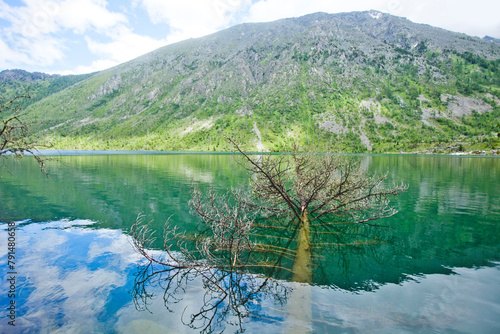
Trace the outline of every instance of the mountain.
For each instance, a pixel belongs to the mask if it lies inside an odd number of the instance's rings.
[[[497,43],[500,43],[500,39],[497,39],[490,36],[487,36],[483,37],[484,40]]]
[[[226,134],[244,143],[252,150],[282,150],[293,140],[320,146],[333,143],[350,152],[380,152],[452,147],[456,149],[493,147],[498,144],[495,134],[500,131],[500,45],[490,41],[411,22],[406,19],[375,11],[335,14],[319,13],[267,23],[243,24],[201,38],[191,39],[164,47],[116,67],[90,75],[30,105],[28,111],[36,121],[38,134],[58,148],[176,150],[229,150],[222,135]]]
[[[18,81],[23,82],[30,83],[55,77],[60,77],[60,75],[52,75],[44,73],[39,72],[35,72],[31,73],[23,70],[17,69],[11,70],[5,70],[0,72],[0,82],[13,82]]]
[[[62,76],[57,74],[53,75],[39,72],[28,72],[24,70],[16,69],[11,70],[4,70],[0,72],[0,100],[7,100],[12,98],[17,95],[22,95],[27,93],[32,97],[27,101],[27,105],[31,104],[48,96],[56,93],[82,80],[91,76],[93,74],[77,75],[72,75]]]

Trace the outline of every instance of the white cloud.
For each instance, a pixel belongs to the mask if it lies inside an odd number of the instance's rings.
[[[158,40],[151,37],[137,34],[124,25],[120,25],[106,31],[105,36],[111,41],[107,42],[100,42],[88,36],[83,37],[90,52],[99,58],[93,61],[88,65],[80,65],[70,71],[63,72],[60,74],[74,74],[89,73],[106,69],[113,67],[130,60],[157,49],[167,44],[167,40]]]
[[[136,57],[165,45],[166,41],[157,40],[147,36],[144,36],[133,33],[130,29],[125,26],[119,26],[107,32],[106,35],[112,39],[112,41],[108,43],[102,43],[95,41],[89,37],[85,38],[87,42],[89,50],[94,53],[121,62],[127,61]]]
[[[0,4],[1,11],[0,17],[11,23],[11,27],[7,31],[12,34],[20,35],[24,37],[33,38],[45,34],[55,32],[57,29],[57,25],[55,24],[53,7],[48,5],[45,10],[43,3],[30,0],[25,1],[25,6],[19,7],[11,7],[2,1]]]
[[[59,5],[59,9],[57,13],[57,20],[62,27],[65,28],[74,29],[78,33],[84,33],[89,29],[95,29],[99,31],[104,31],[117,25],[118,24],[127,22],[127,18],[122,13],[110,12],[106,7],[108,2],[101,0],[66,0]]]
[[[59,72],[58,74],[64,75],[77,74],[81,74],[90,73],[103,70],[106,69],[116,66],[120,64],[120,62],[114,60],[106,59],[100,59],[92,61],[90,65],[78,65],[74,68],[72,69]]]
[[[28,57],[24,54],[10,48],[9,47],[4,41],[0,40],[0,69],[3,68],[8,68],[20,61],[22,62],[26,62],[28,61]]]
[[[75,73],[91,72],[105,69],[131,59],[160,47],[166,44],[166,40],[156,40],[150,37],[135,34],[125,25],[129,22],[124,14],[107,10],[108,2],[101,0],[72,0],[54,1],[24,0],[24,6],[17,7],[11,6],[0,0],[0,18],[10,22],[10,26],[0,31],[0,65],[4,68],[25,67],[42,69],[53,65],[64,58],[68,48],[67,43],[72,43],[73,48],[85,46],[98,57],[93,59],[90,65],[78,65],[76,70],[64,71],[66,74]],[[105,43],[96,41],[89,36],[101,36],[112,41]],[[72,39],[68,33],[77,34]]]
[[[435,1],[427,0],[418,2],[406,0],[392,0],[392,6],[387,7],[387,11],[395,15],[403,16],[415,22],[428,24],[434,26],[441,27],[449,30],[466,33],[470,35],[482,37],[486,35],[494,35],[500,38],[500,22],[497,15],[500,11],[500,2],[488,0],[476,0],[473,5],[467,0],[439,0]]]
[[[57,33],[65,29],[71,29],[76,33],[83,33],[90,29],[100,30],[109,28],[117,24],[126,22],[127,20],[123,14],[112,12],[106,9],[107,2],[102,0],[65,0],[61,1],[49,0],[42,1],[36,0],[24,0],[24,6],[18,7],[13,7],[9,6],[2,1],[0,7],[3,13],[0,17],[10,22],[12,24],[9,32],[29,38],[34,38],[41,35]]]
[[[20,68],[21,64],[35,67],[39,66],[43,67],[52,65],[56,61],[62,59],[64,56],[64,45],[58,40],[52,37],[43,35],[28,40],[26,37],[19,36],[14,46],[5,42],[0,39],[0,68]]]
[[[1,42],[0,65],[5,68],[12,67],[18,68],[22,66],[41,67],[49,66],[64,56],[64,44],[58,39],[50,34],[58,30],[57,24],[55,24],[53,6],[47,5],[44,11],[44,2],[28,0],[26,6],[18,7],[11,7],[2,1],[0,3],[0,17],[10,23],[10,26],[1,30],[0,33]]]
[[[149,16],[153,23],[158,23],[163,22],[169,24],[172,30],[168,40],[170,43],[189,38],[200,37],[214,32],[235,23],[240,14],[249,8],[251,0],[194,0],[174,1],[152,0],[141,0],[140,2],[148,12]]]

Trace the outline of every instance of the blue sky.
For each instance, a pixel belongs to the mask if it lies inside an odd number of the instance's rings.
[[[294,17],[320,11],[331,13],[376,9],[383,12],[405,17],[415,22],[427,24],[480,37],[489,36],[500,38],[500,1],[496,0],[328,0],[96,0],[0,0],[0,70],[17,68],[48,73],[70,74],[87,73],[112,67],[168,44],[189,38],[199,37],[245,22],[265,22],[287,17]]]

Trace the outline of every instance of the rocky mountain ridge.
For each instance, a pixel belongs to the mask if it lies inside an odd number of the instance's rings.
[[[283,150],[293,140],[321,145],[335,143],[350,152],[416,150],[447,141],[460,142],[472,146],[494,137],[500,97],[500,45],[490,41],[411,22],[406,19],[374,11],[336,14],[319,13],[267,23],[239,25],[202,38],[192,39],[166,46],[119,66],[92,75],[31,105],[28,110],[37,118],[39,133],[60,148],[88,148],[190,150],[227,150],[221,134],[231,135],[255,150]]]
[[[60,75],[52,75],[44,73],[38,72],[28,72],[24,70],[18,69],[12,69],[10,70],[4,70],[0,72],[0,82],[11,81],[16,81],[21,82],[30,83],[42,80],[47,80],[45,79],[60,77]]]

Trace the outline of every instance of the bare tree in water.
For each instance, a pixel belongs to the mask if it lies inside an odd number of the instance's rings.
[[[280,290],[276,301],[282,303],[287,297],[286,289],[270,278],[282,278],[308,283],[312,281],[312,250],[316,247],[329,247],[328,235],[338,233],[339,226],[352,225],[374,226],[373,221],[394,215],[397,211],[389,205],[389,198],[406,190],[406,186],[402,184],[387,188],[383,186],[386,176],[366,175],[358,159],[334,153],[302,152],[296,144],[289,154],[275,155],[271,154],[257,155],[248,154],[233,140],[229,139],[239,154],[239,162],[251,174],[249,186],[231,190],[225,194],[217,194],[213,189],[203,194],[197,187],[193,188],[190,206],[194,214],[202,218],[206,231],[195,235],[178,232],[178,228],[167,223],[164,230],[164,246],[169,260],[153,257],[147,250],[152,233],[139,218],[132,230],[135,247],[150,263],[138,274],[135,297],[145,305],[148,297],[146,286],[158,272],[165,274],[162,279],[166,284],[164,299],[166,305],[174,301],[190,280],[201,278],[207,296],[203,307],[186,322],[189,326],[199,326],[209,333],[224,317],[235,316],[241,329],[241,320],[249,315],[247,304],[260,294],[274,290]],[[314,244],[312,235],[321,235],[322,244]]]
[[[407,187],[403,184],[387,188],[382,185],[388,175],[366,175],[358,159],[330,152],[322,153],[309,150],[305,153],[295,144],[290,155],[270,155],[252,156],[243,151],[237,143],[229,139],[243,158],[242,164],[252,175],[251,187],[253,195],[249,204],[263,212],[272,212],[284,218],[282,222],[293,221],[292,229],[297,235],[297,245],[293,273],[293,280],[301,282],[309,282],[311,278],[311,239],[310,234],[312,226],[315,230],[321,229],[328,233],[333,225],[359,224],[372,225],[372,221],[389,217],[397,213],[395,209],[389,206],[389,198],[405,191]]]

